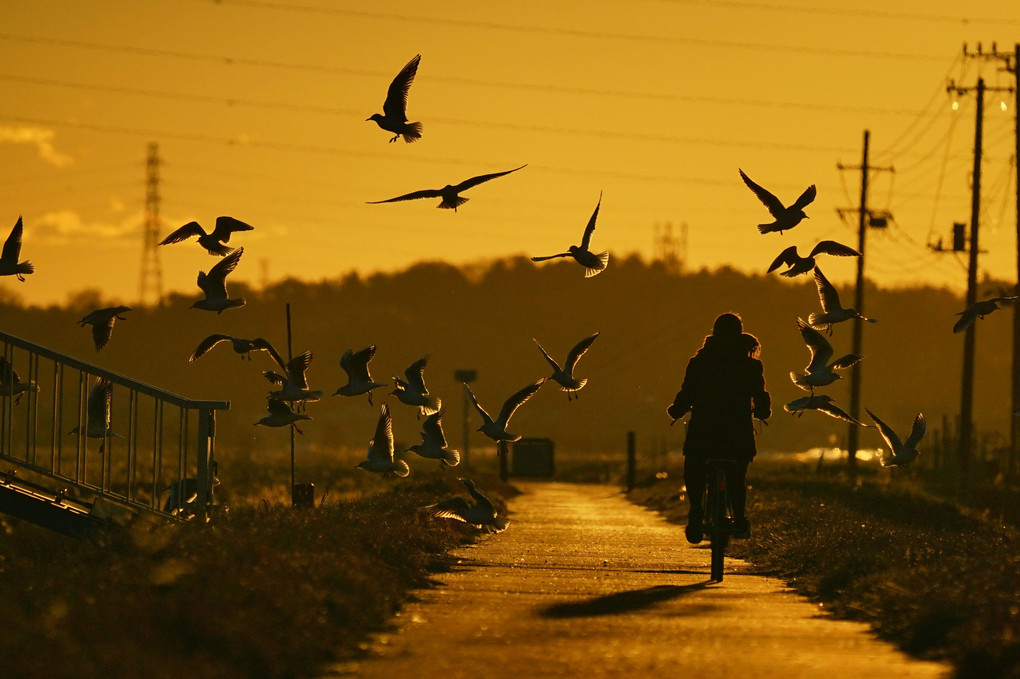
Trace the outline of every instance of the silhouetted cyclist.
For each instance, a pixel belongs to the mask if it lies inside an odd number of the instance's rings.
[[[744,333],[740,317],[733,313],[724,313],[715,320],[712,334],[705,337],[703,345],[689,361],[682,388],[666,411],[674,421],[691,412],[683,453],[685,457],[684,476],[690,506],[686,536],[689,542],[698,543],[702,538],[702,522],[704,515],[702,500],[706,479],[706,461],[710,458],[730,459],[737,462],[728,489],[734,511],[734,536],[749,537],[750,527],[745,514],[747,468],[756,453],[753,418],[765,421],[771,414],[771,398],[765,387],[762,362],[758,359],[761,344],[752,334]]]

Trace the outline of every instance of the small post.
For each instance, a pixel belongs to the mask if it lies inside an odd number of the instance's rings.
[[[463,401],[463,407],[462,411],[463,419],[463,439],[461,465],[466,468],[469,464],[470,442],[469,419],[470,409],[469,400],[466,389],[462,393]],[[473,369],[459,369],[454,372],[455,379],[465,385],[477,380],[477,371]]]
[[[509,447],[506,441],[497,441],[497,455],[499,459],[499,477],[501,481],[505,482],[509,479],[508,460]]]
[[[632,490],[636,484],[636,437],[634,431],[627,431],[627,460],[626,483],[628,492]]]

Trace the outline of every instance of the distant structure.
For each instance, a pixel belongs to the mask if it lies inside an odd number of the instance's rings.
[[[688,226],[686,222],[681,223],[679,230],[679,236],[674,236],[672,223],[668,222],[663,225],[655,224],[655,234],[653,243],[655,260],[663,262],[667,270],[671,273],[678,273],[682,272],[687,256],[687,232]]]
[[[153,142],[148,145],[148,152],[146,164],[146,190],[145,211],[143,221],[143,248],[140,272],[139,305],[144,306],[161,304],[163,292],[162,287],[162,275],[158,247],[162,225],[159,213],[159,171],[160,161],[157,143]]]

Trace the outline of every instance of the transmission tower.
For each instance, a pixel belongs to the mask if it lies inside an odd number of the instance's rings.
[[[158,251],[160,236],[161,222],[159,214],[159,170],[160,162],[157,142],[149,143],[146,165],[146,190],[145,211],[143,225],[143,247],[140,274],[139,301],[142,306],[150,304],[158,306],[162,299],[162,274]]]
[[[663,262],[670,273],[680,273],[686,260],[687,252],[687,222],[681,223],[679,237],[673,236],[673,224],[668,222],[664,225],[655,224],[654,251],[656,260]]]

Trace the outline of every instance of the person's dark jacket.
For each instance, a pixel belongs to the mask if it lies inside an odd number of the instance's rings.
[[[685,455],[715,456],[749,461],[756,453],[752,416],[764,420],[771,416],[771,398],[766,390],[761,360],[748,356],[746,345],[737,337],[708,336],[704,345],[689,361],[682,387],[667,412],[674,420],[690,411],[691,415],[683,451]]]

